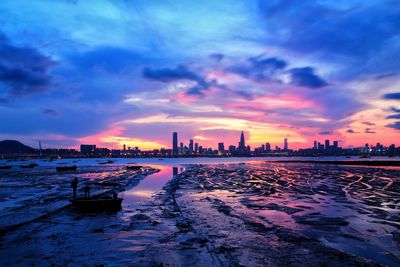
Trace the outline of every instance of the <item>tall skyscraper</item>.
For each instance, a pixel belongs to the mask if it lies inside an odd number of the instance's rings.
[[[330,142],[328,138],[326,141],[325,139],[325,148],[326,150],[330,148]]]
[[[195,150],[192,149],[194,149],[194,145],[192,144],[194,144],[192,139],[190,139],[189,146],[189,150],[191,153]]]
[[[224,153],[225,149],[224,147],[224,143],[222,142],[220,143],[218,143],[218,150],[220,153]]]
[[[244,133],[242,130],[240,138],[239,146],[238,148],[239,152],[245,152],[246,148],[245,143]]]
[[[288,150],[288,139],[286,138],[284,138],[284,149],[285,151]]]
[[[315,150],[318,149],[318,144],[316,140],[314,140],[314,146],[313,147]]]
[[[199,151],[199,144],[197,143],[195,143],[195,152],[198,153]]]
[[[338,147],[338,141],[333,141],[333,146],[336,150]]]
[[[173,156],[177,156],[179,154],[178,149],[178,136],[177,132],[173,132]]]
[[[271,152],[271,147],[270,143],[266,143],[266,152],[269,152],[267,153]]]

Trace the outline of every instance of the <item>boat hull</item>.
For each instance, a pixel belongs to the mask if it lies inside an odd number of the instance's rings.
[[[79,210],[88,212],[109,211],[117,211],[121,209],[121,204],[123,199],[121,198],[113,199],[115,198],[79,198],[71,200],[73,206]]]

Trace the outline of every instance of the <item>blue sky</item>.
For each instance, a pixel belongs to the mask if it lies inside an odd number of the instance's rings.
[[[170,147],[171,131],[178,131],[182,142],[192,138],[206,146],[214,146],[221,141],[236,144],[241,130],[245,130],[249,143],[254,146],[267,142],[280,145],[284,137],[288,137],[292,147],[310,147],[313,140],[336,139],[346,146],[380,142],[387,144],[399,142],[400,114],[400,6],[394,1],[156,1],[5,1],[0,2],[0,111],[0,139],[16,139],[35,146],[40,139],[47,146],[75,147],[82,142],[93,142],[99,145],[117,148],[124,143],[145,148]]]

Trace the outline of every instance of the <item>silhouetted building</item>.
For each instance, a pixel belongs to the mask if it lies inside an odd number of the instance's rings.
[[[314,140],[313,150],[314,148],[315,150],[318,149],[318,144],[316,140]]]
[[[218,151],[221,155],[222,154],[225,152],[224,143],[220,142],[222,143],[218,143]]]
[[[287,151],[288,149],[288,139],[286,138],[284,138],[284,150]]]
[[[240,140],[238,148],[238,152],[241,154],[245,153],[246,149],[245,143],[244,132],[242,131],[241,133]]]
[[[193,151],[194,148],[194,145],[192,144],[194,144],[192,139],[190,139],[189,145],[189,149],[190,153],[193,153],[194,149]]]
[[[177,156],[179,154],[178,147],[178,136],[177,132],[173,132],[173,146],[172,151],[173,156]]]
[[[333,144],[333,148],[336,149],[340,146],[338,146],[338,141],[334,141]]]
[[[270,143],[266,143],[266,147],[265,151],[268,153],[272,152],[271,151],[271,147]]]
[[[330,142],[327,138],[327,140],[325,140],[325,148],[326,150],[330,148]]]
[[[199,151],[199,144],[197,143],[195,143],[195,153],[198,153]]]
[[[81,144],[80,146],[80,150],[81,154],[86,156],[90,156],[94,155],[94,154],[96,150],[96,145],[89,145]]]

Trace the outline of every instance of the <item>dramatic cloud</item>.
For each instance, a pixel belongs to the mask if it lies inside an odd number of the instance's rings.
[[[46,91],[52,84],[52,78],[48,73],[51,68],[55,65],[55,61],[39,52],[38,50],[31,48],[14,46],[7,40],[5,36],[0,34],[0,84],[3,84],[8,92],[6,97],[10,97],[12,98]]]
[[[231,72],[240,75],[245,78],[250,79],[257,81],[263,81],[267,80],[272,79],[275,72],[279,70],[283,70],[287,65],[285,61],[281,59],[273,57],[265,57],[261,54],[260,56],[248,58],[246,62],[228,67],[226,69],[227,72]]]
[[[388,107],[400,99],[399,90],[400,61],[396,60],[400,46],[400,6],[395,1],[361,0],[335,1],[315,1],[263,0],[202,2],[177,0],[172,1],[97,1],[93,4],[77,1],[33,1],[28,5],[22,5],[15,0],[0,4],[1,30],[5,35],[0,35],[0,84],[1,124],[0,138],[18,138],[29,143],[39,139],[46,143],[75,146],[81,142],[91,141],[115,148],[123,142],[170,147],[170,132],[177,131],[184,142],[196,136],[201,145],[215,147],[217,143],[236,144],[240,131],[245,130],[252,148],[267,142],[281,146],[283,137],[288,137],[292,147],[310,147],[316,138],[342,140],[342,146],[361,146],[367,143],[398,143],[399,107]]]
[[[330,131],[323,131],[318,133],[321,135],[331,135],[334,133]]]
[[[384,95],[383,98],[383,99],[390,100],[400,100],[400,92],[398,93],[389,93]]]
[[[290,70],[292,82],[292,84],[299,86],[302,86],[312,88],[319,88],[328,85],[328,83],[319,77],[314,73],[314,69],[310,67],[304,67],[302,68],[294,68]]]
[[[388,124],[387,127],[395,129],[400,130],[400,121],[397,121],[391,124]]]
[[[194,95],[201,96],[212,86],[218,86],[215,80],[207,81],[202,77],[194,72],[188,70],[186,66],[180,65],[175,68],[164,68],[158,69],[144,68],[142,73],[144,77],[150,80],[162,82],[167,83],[180,80],[187,80],[191,81],[196,82],[196,85],[189,88],[186,93],[189,95]]]
[[[375,131],[374,130],[370,128],[366,128],[364,132],[370,134],[374,134],[377,132]]]

